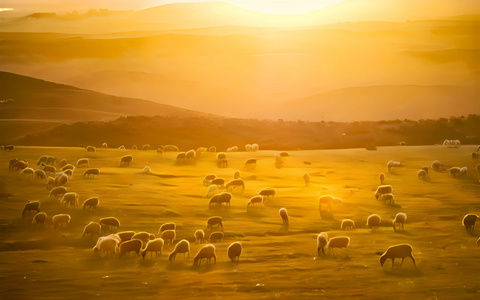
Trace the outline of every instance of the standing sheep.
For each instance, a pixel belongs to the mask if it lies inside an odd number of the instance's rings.
[[[164,243],[163,239],[159,238],[157,238],[147,242],[146,246],[141,250],[141,254],[144,260],[147,252],[151,252],[151,256],[153,257],[153,253],[155,253],[155,257],[160,254],[161,256],[163,249]]]
[[[282,219],[283,224],[286,229],[288,229],[289,225],[289,219],[287,211],[285,208],[281,208],[279,211],[280,216]]]
[[[230,244],[228,248],[227,249],[227,256],[229,257],[233,264],[238,264],[239,262],[239,258],[242,252],[242,244],[239,242],[235,242],[231,244]]]
[[[187,240],[183,239],[176,244],[174,250],[170,253],[169,258],[168,258],[170,262],[174,262],[177,254],[180,253],[184,253],[184,262],[186,262],[188,256],[189,259],[190,251],[190,244]]]
[[[328,195],[324,195],[319,198],[319,210],[322,211],[323,209],[323,205],[326,205],[326,210],[327,212],[331,212],[332,210],[332,204],[336,204],[343,203],[343,201],[341,198],[335,197]]]
[[[67,193],[67,189],[63,186],[57,186],[50,191],[49,198],[53,197],[58,198],[66,193]]]
[[[205,232],[201,229],[197,229],[199,230],[196,230],[194,235],[195,237],[196,243],[202,244],[204,242],[205,236]]]
[[[101,226],[99,223],[95,222],[90,222],[85,226],[82,234],[82,238],[85,238],[86,236],[90,236],[91,239],[95,238],[99,236],[101,231]]]
[[[346,257],[348,257],[348,247],[350,242],[350,238],[347,236],[337,236],[339,237],[334,237],[330,239],[327,245],[327,247],[332,254],[334,255],[334,248],[345,248],[346,253]]]
[[[214,259],[214,263],[216,263],[216,259],[215,246],[211,244],[208,244],[199,250],[194,258],[193,266],[196,267],[200,266],[202,260],[206,258],[208,265],[209,263],[210,265],[212,257]]]
[[[143,244],[145,244],[150,240],[151,240],[155,239],[155,235],[144,231],[142,231],[134,234],[131,238],[132,240],[135,239],[141,240]]]
[[[238,171],[235,171],[233,178],[234,176],[234,179],[239,179],[240,177],[240,171],[236,170]]]
[[[39,213],[41,204],[40,201],[28,201],[24,206],[22,213],[22,219],[26,213],[30,213],[29,214],[33,212]]]
[[[52,219],[53,225],[55,230],[58,229],[66,228],[71,219],[71,216],[67,214],[56,214],[58,215],[54,215]]]
[[[397,167],[402,167],[404,166],[403,163],[396,161],[395,161],[392,160],[387,163],[387,168],[389,173],[394,174],[394,168]]]
[[[96,148],[92,146],[87,146],[86,149],[87,152],[96,152]]]
[[[47,180],[47,189],[50,190],[55,186],[55,179],[52,177],[48,177]]]
[[[108,144],[105,142],[104,142],[101,147],[104,148],[108,148]]]
[[[325,256],[325,247],[327,246],[328,242],[328,234],[324,232],[321,232],[317,237],[317,251],[318,255],[320,254],[320,250],[322,251]]]
[[[377,214],[372,214],[367,218],[367,222],[366,225],[369,229],[374,230],[379,229],[381,221],[381,217]]]
[[[381,255],[380,259],[380,263],[382,267],[387,259],[392,259],[392,270],[394,266],[394,261],[397,257],[402,259],[400,266],[401,267],[406,257],[410,257],[412,260],[415,267],[416,269],[416,265],[415,260],[412,254],[413,250],[412,246],[408,244],[398,244],[400,245],[395,245],[390,247]]]
[[[255,152],[259,151],[259,145],[255,143],[253,144],[252,145],[252,151]]]
[[[471,234],[473,233],[476,221],[479,219],[479,216],[474,214],[466,214],[462,220],[462,225],[465,226],[467,233]]]
[[[120,167],[125,167],[130,166],[131,162],[132,164],[133,158],[131,155],[127,155],[122,157],[120,163]]]
[[[395,231],[397,230],[396,227],[398,225],[396,224],[401,225],[403,231],[404,229],[404,224],[407,218],[407,215],[405,213],[399,212],[395,217],[392,223],[393,223],[394,232]]]

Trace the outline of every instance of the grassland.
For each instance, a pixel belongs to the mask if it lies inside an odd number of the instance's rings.
[[[273,157],[278,151],[228,153],[229,168],[217,169],[214,154],[205,154],[195,166],[174,166],[175,153],[158,154],[154,151],[98,149],[96,153],[88,153],[82,148],[17,147],[14,152],[0,152],[0,192],[13,193],[13,198],[0,198],[0,299],[69,298],[97,297],[102,298],[204,298],[211,297],[296,299],[300,298],[397,299],[478,299],[480,295],[480,248],[474,244],[480,233],[478,228],[471,237],[461,225],[462,216],[470,212],[480,214],[480,186],[475,166],[480,161],[470,158],[476,146],[463,145],[459,148],[449,149],[438,146],[379,147],[377,152],[360,149],[300,151],[290,151],[283,168],[275,169]],[[98,221],[101,217],[116,216],[121,222],[121,230],[157,232],[160,224],[171,221],[177,223],[177,239],[186,238],[192,241],[195,230],[206,227],[206,220],[213,215],[223,216],[225,228],[225,239],[217,245],[218,264],[196,268],[182,262],[168,263],[167,256],[172,248],[167,246],[161,258],[101,258],[92,251],[95,241],[80,239],[83,228],[89,221]],[[15,157],[27,160],[34,165],[40,156],[47,154],[73,162],[82,157],[90,158],[91,167],[101,168],[99,179],[82,179],[83,169],[77,169],[66,187],[80,194],[81,202],[91,196],[100,196],[100,205],[95,212],[63,207],[57,200],[49,199],[45,183],[8,172],[8,161]],[[230,181],[235,170],[239,170],[246,184],[244,193],[233,195],[231,208],[210,210],[202,180],[206,174],[213,173]],[[50,227],[34,230],[30,216],[21,219],[22,207],[27,200],[41,200],[43,210],[50,216],[60,213],[69,213],[73,219],[66,230],[55,231]],[[377,253],[397,243],[410,243],[413,247],[418,270],[407,259],[402,268],[391,269],[388,261],[382,270]],[[351,239],[348,258],[339,250],[335,256],[316,256],[316,235],[324,230],[331,236],[348,235]],[[416,173],[419,168],[430,165],[435,158],[450,166],[468,166],[468,175],[462,178],[452,178],[446,173],[431,172],[426,181],[417,180]],[[391,206],[377,201],[373,195],[379,183],[378,174],[386,173],[386,183],[393,185],[397,205]],[[267,202],[264,208],[247,212],[246,202],[264,187],[276,187],[278,197]],[[327,194],[342,198],[344,203],[333,206],[335,220],[321,220],[318,209],[318,197]],[[244,248],[238,267],[232,266],[226,255],[226,247],[233,241],[241,241]],[[370,231],[364,227],[367,216],[374,212],[383,217],[382,227],[377,231]],[[400,211],[408,214],[405,231],[394,232],[390,221]],[[281,206],[288,209],[291,225],[288,233],[282,228],[278,210]],[[357,231],[340,231],[340,221],[345,218],[356,220]],[[407,166],[395,169],[395,174],[387,174],[386,163],[391,159],[404,162]],[[120,157],[133,154],[134,160],[130,168],[119,168]],[[253,170],[244,170],[244,161],[250,158],[257,158],[257,167]],[[312,177],[309,187],[305,187],[302,176],[307,171]],[[151,166],[153,174],[142,174],[143,166]],[[202,245],[192,243],[192,257]]]

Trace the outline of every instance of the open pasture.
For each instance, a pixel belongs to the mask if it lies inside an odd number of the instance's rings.
[[[0,151],[0,192],[14,195],[0,198],[0,299],[107,297],[128,298],[191,298],[195,297],[280,298],[338,297],[352,299],[478,299],[480,295],[480,248],[475,245],[480,233],[480,224],[470,236],[460,222],[466,213],[480,214],[480,175],[475,168],[480,161],[471,157],[477,146],[463,145],[457,149],[437,146],[413,146],[379,147],[377,151],[361,149],[300,151],[288,151],[289,156],[283,158],[283,168],[276,168],[274,156],[282,151],[227,152],[228,168],[217,168],[216,153],[206,153],[193,165],[175,165],[176,152],[164,152],[97,148],[95,153],[80,148],[16,147],[13,152]],[[81,238],[84,225],[112,215],[121,221],[120,230],[146,231],[157,235],[161,223],[176,222],[176,241],[187,238],[191,243],[191,255],[186,265],[182,254],[172,264],[167,259],[174,246],[166,244],[160,258],[130,256],[122,258],[102,257],[91,250],[97,241]],[[8,171],[8,161],[15,157],[29,161],[33,169],[41,155],[52,155],[74,165],[79,158],[90,158],[90,167],[101,170],[98,178],[83,179],[83,172],[88,168],[77,168],[66,185],[68,191],[79,193],[81,205],[88,197],[99,197],[100,203],[95,211],[85,210],[81,207],[64,207],[57,199],[49,198],[46,182]],[[206,220],[212,216],[222,216],[225,230],[223,241],[215,243],[218,263],[192,268],[193,257],[203,245],[195,244],[194,233],[197,229],[206,230]],[[233,194],[230,207],[210,208],[203,179],[206,174],[213,174],[230,182],[237,169],[245,183],[245,191]],[[27,200],[41,202],[41,210],[50,217],[60,213],[68,213],[72,218],[66,229],[54,230],[52,226],[37,229],[32,223],[32,215],[20,216]],[[418,268],[407,258],[400,269],[398,259],[393,270],[389,259],[381,268],[378,252],[383,253],[390,245],[411,243]],[[347,235],[351,239],[347,258],[343,249],[336,250],[334,255],[317,255],[316,238],[320,232],[327,232],[330,237]],[[466,176],[453,179],[448,172],[430,172],[426,180],[417,180],[417,171],[438,159],[447,166],[468,167]],[[389,205],[375,199],[374,194],[380,182],[379,173],[385,173],[385,183],[393,186],[395,205]],[[322,194],[342,198],[344,203],[333,204],[333,218],[321,219],[318,200]],[[250,198],[266,187],[274,187],[277,193],[274,199],[266,200],[264,207],[246,207]],[[236,241],[244,244],[239,266],[233,266],[227,256],[227,246]],[[367,217],[374,213],[382,217],[381,227],[376,232],[365,228]],[[392,220],[399,211],[408,214],[404,230],[393,231]],[[354,219],[357,228],[353,232],[339,230],[342,219]],[[285,231],[278,210],[283,207],[288,210],[290,227]],[[387,163],[390,159],[402,162],[406,166],[393,169],[395,174],[387,173]],[[120,167],[120,158],[125,155],[133,155],[133,161],[129,167]],[[256,167],[245,169],[245,161],[252,158],[258,159]],[[304,173],[309,173],[311,178],[307,187],[304,181]],[[144,166],[150,166],[152,173],[142,172]],[[109,230],[103,230],[101,236],[110,234]]]

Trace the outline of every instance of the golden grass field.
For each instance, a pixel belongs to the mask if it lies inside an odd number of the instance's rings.
[[[480,299],[480,249],[475,243],[480,233],[479,227],[469,236],[460,222],[468,212],[480,214],[480,192],[479,175],[475,168],[480,161],[470,158],[477,146],[463,144],[459,149],[430,146],[379,147],[377,152],[360,149],[301,151],[290,151],[282,169],[274,168],[274,155],[281,151],[240,152],[227,153],[229,168],[220,169],[215,165],[216,154],[207,153],[194,165],[174,166],[175,153],[97,148],[97,153],[88,153],[82,148],[17,147],[13,152],[0,151],[0,192],[10,192],[14,197],[0,199],[0,299],[77,298],[93,297],[100,298],[156,299],[229,297],[254,299],[263,298],[295,299],[302,298],[384,299]],[[83,227],[88,223],[109,216],[117,217],[121,223],[120,230],[148,231],[156,234],[161,224],[171,221],[177,223],[177,240],[185,238],[192,242],[190,261],[184,265],[181,254],[175,263],[169,263],[167,257],[173,247],[165,245],[162,257],[142,259],[133,255],[122,258],[101,257],[91,250],[96,241],[81,238]],[[85,211],[80,207],[63,207],[57,199],[49,198],[46,183],[8,171],[8,161],[15,157],[27,160],[33,168],[41,155],[52,155],[72,163],[83,157],[90,158],[90,167],[100,168],[99,179],[82,179],[84,168],[77,168],[65,187],[80,194],[80,203],[91,196],[99,196],[100,203],[96,211]],[[215,244],[218,258],[215,265],[192,267],[192,259],[202,245],[195,244],[193,234],[199,228],[206,229],[206,219],[216,215],[222,216],[225,228],[225,240]],[[245,182],[245,192],[233,195],[231,208],[208,209],[207,188],[202,185],[203,177],[211,172],[230,181],[237,169]],[[26,200],[38,200],[42,202],[41,210],[50,216],[66,212],[73,217],[66,229],[56,231],[50,226],[34,230],[31,215],[20,218]],[[382,269],[377,252],[384,252],[390,245],[409,242],[413,247],[418,269],[407,258],[400,269],[398,259],[394,270],[388,260]],[[324,231],[331,237],[345,235],[351,238],[348,259],[343,250],[335,250],[335,255],[317,256],[315,236]],[[430,172],[428,179],[424,181],[417,179],[416,173],[422,166],[429,166],[436,158],[448,166],[468,167],[468,175],[462,178],[453,178],[447,173]],[[318,197],[328,194],[342,198],[344,203],[333,206],[335,220],[321,220],[318,208]],[[393,186],[396,202],[393,206],[377,201],[374,196],[380,173],[386,173],[386,183]],[[247,212],[246,205],[250,198],[266,187],[274,187],[278,194],[262,208]],[[232,265],[226,254],[226,249],[233,241],[242,241],[243,250],[238,267]],[[382,216],[382,227],[375,232],[365,228],[366,218],[373,212]],[[394,232],[390,222],[399,211],[408,215],[404,231]],[[284,231],[278,212],[281,207],[287,208],[290,216],[290,230]],[[340,230],[340,221],[350,217],[356,222],[357,230],[344,232]],[[399,160],[407,165],[388,175],[386,166],[389,160]],[[129,168],[119,168],[120,157],[127,154],[133,155],[133,162]],[[257,168],[245,171],[244,162],[249,158],[257,158]],[[307,172],[312,176],[309,187],[305,187],[302,175]],[[150,166],[153,174],[141,173],[144,166]]]

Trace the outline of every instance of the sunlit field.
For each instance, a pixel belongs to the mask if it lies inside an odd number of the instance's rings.
[[[166,299],[199,297],[274,298],[338,297],[348,299],[480,299],[480,248],[475,244],[480,234],[479,227],[469,236],[460,222],[466,213],[480,214],[480,175],[475,169],[480,160],[471,158],[477,145],[463,145],[458,148],[435,146],[413,146],[379,147],[377,151],[360,149],[300,151],[289,151],[282,168],[276,168],[274,156],[282,151],[227,152],[228,168],[217,168],[216,153],[206,153],[193,165],[175,165],[176,152],[164,152],[97,148],[96,153],[86,152],[84,148],[58,148],[16,147],[13,152],[0,151],[0,193],[9,193],[14,196],[0,198],[0,299],[107,297]],[[146,231],[157,235],[161,223],[176,222],[176,242],[185,238],[191,242],[191,255],[186,264],[182,254],[172,264],[167,259],[174,246],[166,244],[160,257],[140,257],[133,254],[126,257],[102,257],[93,251],[97,239],[82,239],[83,226],[104,217],[117,217],[121,223],[120,230]],[[83,172],[88,168],[77,168],[66,185],[67,189],[80,194],[80,205],[88,198],[96,196],[101,199],[96,211],[84,210],[80,207],[64,207],[56,198],[50,198],[45,181],[8,171],[9,159],[16,158],[27,160],[34,169],[41,155],[52,155],[73,164],[80,158],[90,158],[90,168],[100,168],[99,179],[83,179]],[[217,263],[192,267],[193,258],[202,245],[195,243],[194,233],[198,228],[206,231],[207,219],[212,216],[222,216],[225,238],[216,244]],[[245,191],[233,194],[231,206],[211,209],[203,181],[204,175],[213,174],[230,182],[238,169],[245,184]],[[36,227],[32,224],[32,214],[21,217],[26,200],[41,200],[41,211],[50,216],[66,212],[72,218],[66,229],[54,230],[52,226]],[[392,269],[390,259],[381,267],[378,258],[390,245],[411,243],[418,268],[407,258],[401,268],[399,258]],[[334,254],[317,254],[316,237],[321,232],[327,232],[330,237],[347,235],[351,239],[347,257],[344,249],[336,249]],[[456,166],[469,168],[465,176],[453,179],[448,172],[431,171],[425,180],[417,179],[417,170],[439,159],[447,167]],[[379,173],[385,173],[385,183],[393,186],[396,204],[390,205],[376,200],[374,193],[380,182]],[[343,198],[343,203],[333,204],[333,218],[321,219],[318,200],[323,194]],[[246,207],[249,199],[268,186],[277,190],[276,198],[265,200],[265,207]],[[232,264],[227,255],[227,246],[239,240],[244,248],[238,266]],[[399,211],[408,214],[404,230],[393,231],[392,220]],[[373,231],[365,226],[367,217],[374,212],[382,217],[381,228]],[[344,232],[340,228],[340,221],[348,218],[355,221],[357,230]],[[288,210],[290,225],[288,230],[284,229],[278,210],[283,207]],[[388,172],[386,163],[391,160],[401,161],[405,166],[394,169],[394,175]],[[120,158],[125,155],[133,155],[131,167],[120,167]],[[245,160],[258,159],[254,169],[245,169]],[[307,187],[303,176],[307,172],[312,177]],[[150,166],[152,173],[143,172],[144,166]],[[104,228],[102,236],[113,233]]]

